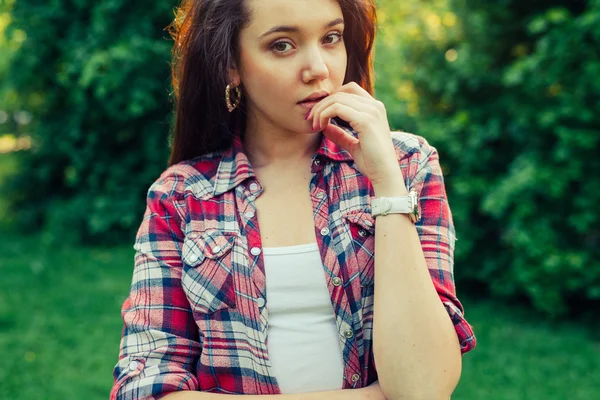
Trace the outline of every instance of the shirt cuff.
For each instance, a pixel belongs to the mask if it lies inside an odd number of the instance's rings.
[[[450,302],[442,302],[447,311],[453,323],[459,340],[461,353],[461,355],[473,349],[476,345],[476,339],[472,327],[465,319],[461,310],[457,306]]]

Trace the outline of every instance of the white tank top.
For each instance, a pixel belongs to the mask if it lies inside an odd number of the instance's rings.
[[[263,248],[266,278],[268,326],[267,348],[274,372],[282,393],[287,394],[341,389],[343,381],[343,360],[338,331],[317,243],[283,247]]]

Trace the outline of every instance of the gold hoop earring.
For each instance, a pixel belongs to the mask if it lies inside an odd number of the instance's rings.
[[[229,83],[226,88],[226,95],[225,93],[227,107],[229,112],[232,112],[238,105],[241,99],[242,95],[239,86],[234,87],[236,98],[235,103],[233,104],[231,103],[230,94],[231,85]]]

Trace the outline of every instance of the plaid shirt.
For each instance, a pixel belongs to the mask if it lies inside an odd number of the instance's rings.
[[[114,379],[110,399],[157,399],[170,392],[188,390],[233,394],[280,394],[267,351],[268,317],[266,304],[267,296],[260,234],[254,201],[263,191],[244,152],[239,136],[229,149],[200,156],[169,167],[148,189],[146,211],[135,241],[135,263],[130,293],[122,308],[124,324],[118,361],[113,371]],[[338,329],[344,364],[343,389],[367,387],[377,379],[373,352],[374,249],[375,220],[369,215],[373,189],[368,179],[357,170],[349,153],[322,136],[321,145],[311,162],[310,197],[312,201],[316,236]],[[421,219],[416,225],[432,281],[455,327],[463,355],[477,344],[472,329],[463,316],[463,308],[456,296],[453,275],[455,232],[437,152],[423,137],[403,132],[393,132],[393,141],[407,188],[415,188],[420,195]]]

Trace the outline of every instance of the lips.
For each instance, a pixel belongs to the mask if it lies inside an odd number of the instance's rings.
[[[316,98],[312,99],[304,100],[298,103],[301,104],[313,104],[313,105],[317,103],[326,97],[328,96],[323,96]]]
[[[322,91],[316,91],[307,96],[302,100],[298,102],[299,104],[304,103],[315,103],[321,100],[329,95],[329,92],[325,90],[320,90]]]

